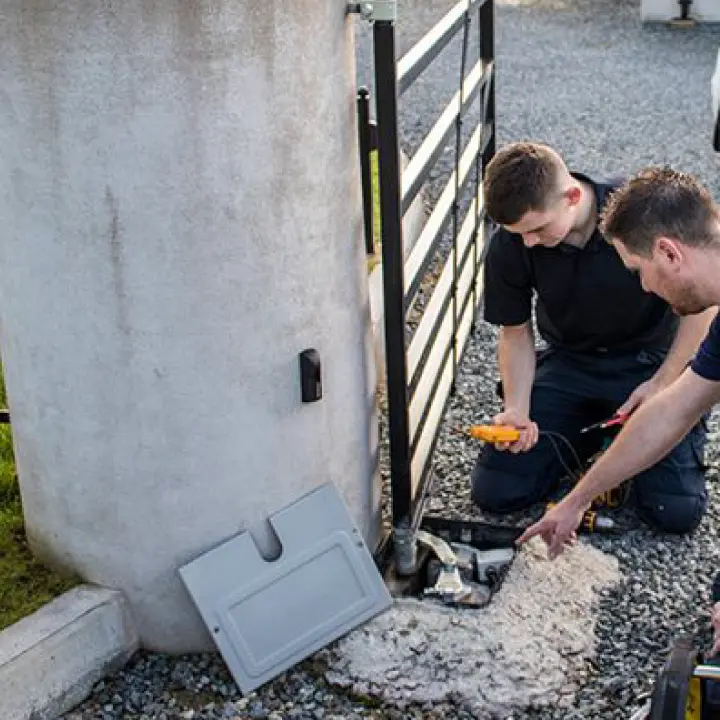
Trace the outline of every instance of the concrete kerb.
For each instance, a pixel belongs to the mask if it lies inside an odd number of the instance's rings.
[[[378,382],[383,385],[385,370],[384,308],[383,296],[382,261],[373,268],[368,280],[369,286],[369,300],[374,352],[377,370]],[[426,218],[424,202],[425,189],[421,189],[403,218],[404,257],[406,259],[417,241],[424,226]],[[407,156],[401,152],[402,167],[405,167],[409,161]]]
[[[127,602],[121,592],[83,584],[65,593],[37,611],[0,632],[0,716],[4,720],[51,720],[78,705],[88,696],[93,686],[111,671],[123,666],[140,646]]]

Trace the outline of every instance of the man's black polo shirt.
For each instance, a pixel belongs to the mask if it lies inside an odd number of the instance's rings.
[[[605,241],[597,229],[583,249],[563,243],[553,248],[537,247],[529,249],[524,246],[521,236],[500,228],[491,238],[484,266],[484,318],[494,325],[518,325],[530,320],[533,294],[536,294],[536,311],[538,328],[543,339],[554,347],[577,352],[631,352],[637,350],[668,350],[677,330],[677,318],[664,300],[643,290],[637,275],[627,270],[613,247]],[[585,176],[573,172],[575,178],[593,185],[599,210],[614,186],[594,182]]]

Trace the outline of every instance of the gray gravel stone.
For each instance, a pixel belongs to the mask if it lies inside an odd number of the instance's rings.
[[[720,173],[710,142],[709,83],[720,38],[717,26],[675,32],[662,26],[643,28],[639,22],[639,4],[634,0],[499,0],[497,10],[497,114],[499,143],[526,138],[544,140],[562,152],[571,166],[596,176],[624,174],[646,163],[667,163],[697,174],[720,198]],[[636,521],[631,511],[622,514],[632,529],[620,538],[594,537],[594,546],[617,557],[626,580],[602,597],[597,608],[597,657],[578,676],[583,682],[571,709],[529,708],[525,714],[513,713],[513,720],[587,718],[610,720],[626,718],[647,693],[673,636],[685,632],[707,642],[709,586],[719,562],[720,492],[716,483],[720,466],[720,447],[716,439],[709,445],[711,506],[699,530],[687,539],[657,535]],[[211,654],[175,658],[153,653],[139,653],[126,668],[96,686],[90,698],[64,720],[198,718],[202,720],[279,717],[317,718],[469,718],[482,716],[450,698],[440,703],[404,708],[376,703],[370,686],[366,697],[355,697],[324,682],[324,651],[243,699],[219,656]],[[438,481],[431,498],[431,509],[466,517],[478,517],[469,500],[468,476],[478,447],[449,428],[489,418],[499,408],[494,393],[496,370],[494,356],[495,331],[480,321],[464,356],[456,392],[448,410],[435,455]],[[459,74],[459,44],[451,44],[400,103],[404,147],[411,153],[435,120],[437,108],[456,92]],[[454,3],[446,0],[400,0],[399,53],[403,53]],[[371,84],[369,29],[361,24],[357,28],[359,81]],[[452,142],[431,179],[428,197],[432,204],[440,186],[440,171],[453,166]],[[521,523],[538,515],[539,508],[504,520]],[[720,419],[714,413],[710,428],[720,438]],[[380,453],[387,482],[387,442]]]

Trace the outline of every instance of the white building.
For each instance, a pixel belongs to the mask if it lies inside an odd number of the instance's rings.
[[[678,0],[642,0],[641,9],[643,22],[665,22],[682,16],[682,7]],[[720,2],[716,0],[692,0],[689,6],[689,16],[699,22],[720,22]]]

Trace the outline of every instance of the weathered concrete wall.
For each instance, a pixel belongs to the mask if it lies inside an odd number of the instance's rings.
[[[176,567],[244,528],[252,531],[264,551],[276,549],[264,518],[328,478],[337,484],[368,542],[375,540],[379,511],[371,351],[357,156],[352,35],[343,3],[244,0],[63,2],[8,0],[0,5],[0,218],[0,333],[28,531],[36,551],[92,581],[127,593],[144,645],[177,652],[205,647],[211,643],[177,576]],[[317,347],[324,365],[324,399],[309,406],[300,402],[298,352]]]
[[[681,9],[677,0],[642,0],[641,10],[643,21],[649,22],[658,21],[668,21],[681,15]],[[701,22],[720,22],[720,3],[716,0],[693,0],[690,10],[691,17]]]

